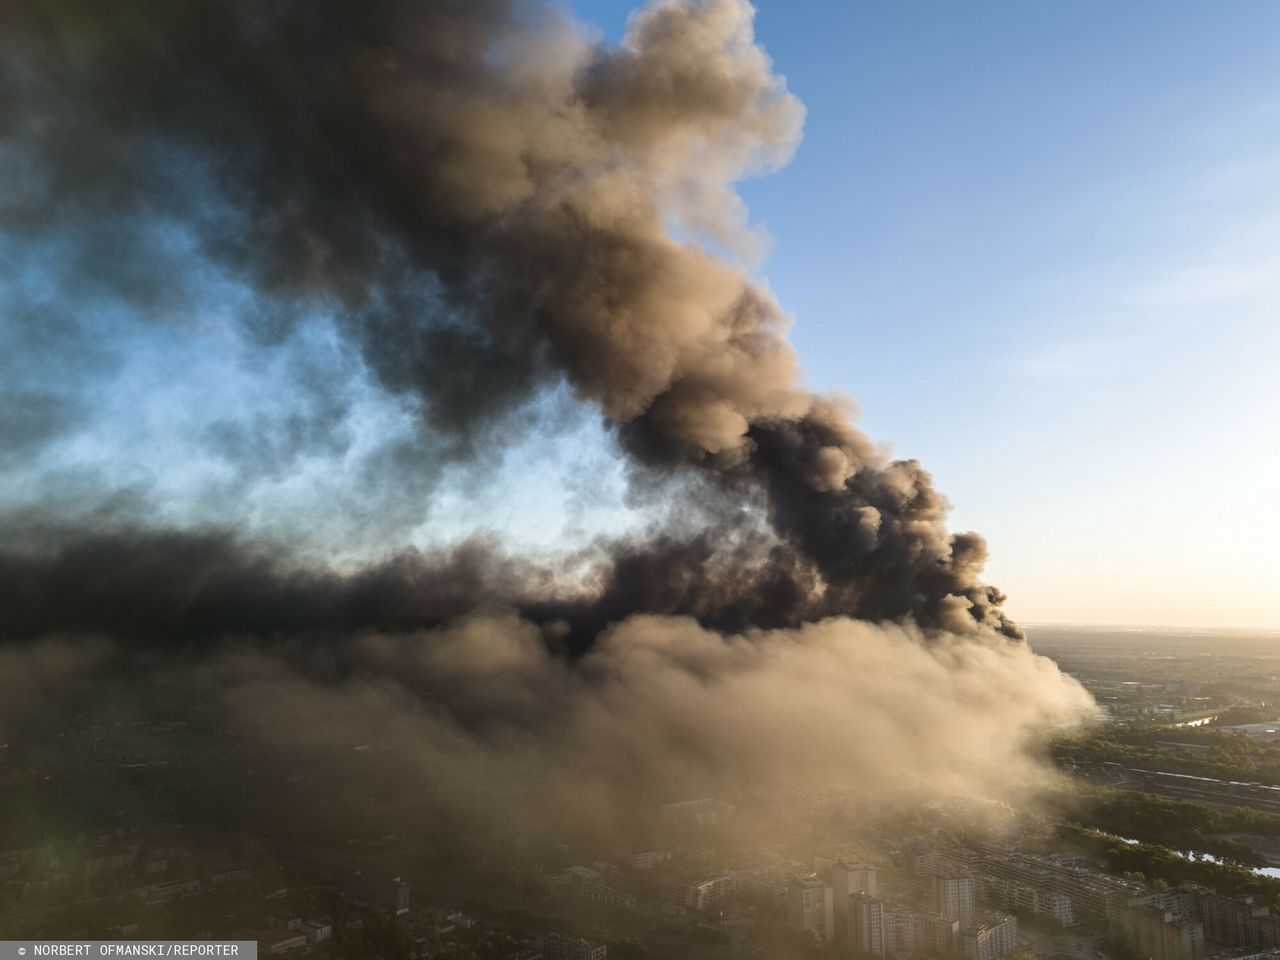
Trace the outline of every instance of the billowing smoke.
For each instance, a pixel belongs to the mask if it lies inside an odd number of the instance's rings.
[[[103,810],[144,811],[156,821],[204,822],[279,839],[315,842],[364,830],[413,829],[438,850],[467,837],[532,828],[555,837],[595,830],[613,842],[652,830],[660,804],[706,795],[746,800],[830,791],[887,804],[943,794],[1027,803],[1045,784],[1042,768],[1025,747],[1045,730],[1080,720],[1090,700],[1048,661],[1017,646],[939,636],[928,643],[918,629],[835,618],[797,628],[723,635],[686,618],[635,616],[606,629],[574,665],[554,651],[548,631],[510,613],[466,615],[432,631],[363,632],[328,646],[295,638],[273,644],[228,642],[199,653],[139,663],[100,641],[48,640],[1,652],[0,734],[22,745],[58,712],[75,714],[86,727],[131,731],[122,756],[137,762],[163,758],[189,769],[176,796],[97,774],[84,774]],[[154,725],[155,711],[190,724],[174,743]],[[45,813],[75,824],[65,802],[48,804]],[[201,730],[217,738],[190,754]]]
[[[749,4],[720,0],[706,3],[656,3],[635,14],[620,48],[600,49],[551,10],[520,3],[415,3],[135,4],[108,16],[99,4],[23,4],[6,11],[4,134],[16,184],[3,209],[11,241],[41,252],[42,283],[84,288],[96,299],[67,322],[84,326],[122,299],[164,323],[190,322],[190,270],[173,262],[198,257],[251,301],[243,320],[268,344],[311,310],[330,311],[383,388],[412,395],[431,429],[453,437],[462,456],[501,442],[502,416],[560,377],[603,412],[632,456],[658,468],[702,470],[728,499],[759,503],[776,537],[751,565],[774,585],[772,620],[786,624],[833,613],[880,620],[908,616],[924,627],[1020,634],[1000,610],[1001,594],[978,579],[986,553],[980,538],[945,531],[945,504],[915,462],[886,462],[837,402],[804,391],[779,306],[741,270],[705,252],[696,239],[734,250],[747,243],[734,179],[785,161],[797,141],[803,112],[752,37]],[[55,395],[16,397],[18,445],[53,425],[59,406]],[[675,598],[665,611],[699,613],[697,605]],[[674,561],[676,577],[706,568]],[[58,319],[33,315],[26,323],[56,326]]]
[[[798,141],[804,112],[755,40],[746,0],[655,0],[633,15],[621,45],[603,46],[556,8],[518,0],[277,0],[273,2],[40,0],[0,7],[0,255],[8,268],[1,451],[7,512],[0,625],[18,694],[90,675],[202,688],[230,722],[291,742],[317,734],[314,718],[348,710],[407,723],[422,767],[526,761],[570,778],[587,766],[622,797],[637,783],[750,782],[761,777],[810,777],[837,762],[842,775],[980,791],[1023,769],[1022,745],[1043,726],[1079,718],[1088,698],[1022,644],[999,591],[983,582],[984,540],[946,530],[947,504],[915,461],[893,461],[853,426],[848,403],[804,389],[782,309],[749,271],[759,247],[733,183],[787,162]],[[295,409],[257,431],[210,430],[198,438],[202,458],[284,486],[318,454],[345,456],[355,445],[351,413],[363,381],[417,422],[414,438],[376,451],[341,503],[361,500],[371,526],[395,497],[428,499],[443,464],[484,464],[546,428],[546,399],[563,390],[600,415],[627,462],[635,501],[669,503],[653,525],[561,557],[513,558],[502,544],[475,540],[439,553],[391,543],[376,561],[338,567],[291,550],[306,526],[266,538],[237,511],[240,488],[226,480],[215,506],[185,526],[166,498],[95,475],[85,424],[109,398],[72,389],[89,372],[105,385],[129,360],[127,328],[167,343],[201,335],[213,318],[248,346],[247,373],[287,384]],[[57,445],[89,466],[51,482],[31,465]]]

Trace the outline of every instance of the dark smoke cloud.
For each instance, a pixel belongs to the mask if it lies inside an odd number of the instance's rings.
[[[331,316],[361,363],[388,392],[406,398],[437,437],[453,438],[442,458],[478,457],[521,436],[518,412],[560,381],[601,410],[644,471],[697,471],[727,499],[760,502],[773,531],[740,579],[742,540],[721,556],[697,538],[680,549],[704,552],[698,570],[676,560],[657,609],[698,614],[758,597],[741,616],[783,624],[837,612],[870,619],[910,618],[926,628],[1021,635],[999,608],[1003,596],[979,580],[984,549],[976,536],[947,534],[944,502],[915,462],[887,462],[837,403],[804,391],[779,305],[740,268],[707,252],[698,241],[746,256],[753,243],[733,181],[785,162],[797,142],[803,112],[751,35],[751,7],[742,0],[663,0],[635,13],[619,48],[593,46],[559,12],[528,2],[133,2],[114,5],[54,0],[7,6],[0,16],[4,161],[23,188],[5,193],[0,210],[9,243],[36,253],[37,272],[80,311],[124,304],[152,324],[190,324],[213,283],[238,290],[240,320],[266,351],[317,310]],[[290,468],[290,450],[338,443],[324,426],[339,414],[321,405],[273,442],[223,429],[208,438],[218,452],[270,475]],[[53,431],[64,411],[50,401],[32,404],[7,443],[31,446]],[[660,544],[619,558],[653,581],[675,553]]]
[[[486,603],[506,603],[520,596],[522,579],[512,563],[499,563],[494,548],[477,541],[430,560],[412,551],[345,576],[330,569],[299,566],[276,550],[241,542],[225,532],[127,530],[86,536],[71,532],[69,541],[38,552],[12,551],[0,556],[0,580],[6,584],[6,602],[0,617],[0,636],[24,640],[56,633],[102,634],[140,645],[177,645],[234,636],[272,637],[293,634],[340,635],[364,628],[426,627]],[[59,533],[41,529],[45,543],[57,543]]]
[[[739,632],[754,627],[781,628],[848,613],[843,595],[824,587],[820,567],[803,561],[766,530],[717,525],[688,534],[669,529],[630,539],[603,541],[572,555],[542,562],[512,556],[493,538],[474,538],[450,550],[403,549],[382,561],[344,571],[299,560],[282,547],[240,538],[224,530],[148,530],[129,527],[92,533],[39,526],[19,532],[20,523],[9,520],[10,546],[0,553],[0,581],[6,585],[6,602],[0,610],[0,639],[29,640],[56,634],[106,635],[140,648],[212,643],[228,636],[266,640],[305,634],[318,643],[342,639],[359,630],[429,629],[474,609],[516,609],[533,622],[552,628],[562,650],[580,656],[609,625],[643,613],[691,617],[714,629]]]

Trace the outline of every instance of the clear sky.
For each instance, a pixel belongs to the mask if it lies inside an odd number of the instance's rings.
[[[955,526],[980,530],[991,542],[990,579],[1010,593],[1009,609],[1021,620],[1280,625],[1280,5],[1270,3],[789,2],[758,2],[757,35],[808,109],[803,143],[790,167],[742,187],[754,217],[773,239],[762,273],[796,321],[793,335],[813,386],[851,392],[871,434],[929,467],[955,505]],[[574,0],[573,9],[615,39],[631,5],[623,0]]]

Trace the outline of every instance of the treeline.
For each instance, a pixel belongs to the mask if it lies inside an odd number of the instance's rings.
[[[1054,757],[1097,762],[1113,762],[1128,767],[1186,774],[1218,779],[1280,784],[1280,745],[1258,741],[1242,734],[1205,728],[1180,728],[1150,725],[1127,725],[1095,729],[1077,736],[1059,739],[1052,746]],[[1179,743],[1212,748],[1205,751],[1187,749]]]
[[[1278,709],[1274,706],[1247,704],[1238,704],[1227,708],[1219,713],[1212,723],[1211,727],[1220,727],[1226,725],[1262,723],[1269,723],[1276,719]]]
[[[1147,843],[1127,843],[1120,839],[1076,823],[1068,822],[1058,825],[1057,834],[1059,842],[1087,854],[1106,860],[1112,873],[1127,875],[1146,882],[1171,884],[1197,883],[1231,896],[1253,896],[1257,904],[1280,909],[1280,880],[1256,874],[1243,867],[1188,858],[1165,846]]]
[[[1267,862],[1246,845],[1218,836],[1229,833],[1244,833],[1280,839],[1280,816],[1245,808],[1221,810],[1185,800],[1169,798],[1132,791],[1092,788],[1083,788],[1079,793],[1075,818],[1085,825],[1108,833],[1185,851],[1206,853],[1247,866],[1268,866]]]

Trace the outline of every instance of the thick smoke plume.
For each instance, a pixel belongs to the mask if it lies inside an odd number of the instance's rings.
[[[1044,784],[1043,772],[1025,747],[1046,728],[1079,721],[1090,699],[1050,662],[1014,645],[989,645],[951,637],[928,643],[917,629],[834,619],[797,628],[723,636],[684,618],[636,616],[608,628],[575,665],[550,650],[546,631],[510,613],[468,615],[432,631],[360,633],[332,646],[293,639],[269,645],[232,642],[186,657],[139,663],[105,642],[57,639],[0,651],[0,734],[22,744],[52,715],[71,713],[88,727],[136,729],[130,759],[165,758],[192,768],[186,789],[175,797],[103,779],[92,786],[104,810],[146,810],[156,821],[207,822],[280,839],[332,838],[354,828],[403,830],[406,818],[436,846],[467,836],[536,825],[553,832],[591,827],[614,839],[644,833],[660,804],[696,796],[746,797],[837,790],[877,797],[883,803],[944,794],[1025,802]],[[181,716],[193,731],[216,730],[216,758],[186,755],[193,733],[174,744],[154,732],[153,714]],[[515,817],[507,801],[513,793],[542,797]],[[44,812],[75,822],[55,801]]]
[[[618,49],[593,46],[556,12],[528,3],[131,3],[108,14],[99,3],[13,4],[3,15],[5,91],[0,127],[20,188],[4,199],[8,236],[43,257],[44,282],[89,290],[101,315],[122,300],[163,323],[183,323],[199,308],[182,257],[208,261],[251,300],[242,316],[265,346],[312,310],[329,311],[385,389],[412,396],[432,429],[454,437],[458,456],[502,443],[502,417],[560,378],[603,412],[632,456],[661,470],[701,470],[730,500],[759,501],[776,537],[749,565],[774,585],[772,621],[792,624],[821,615],[912,619],[924,627],[1021,635],[999,608],[1004,596],[978,578],[986,553],[980,537],[945,531],[946,505],[917,463],[886,461],[838,403],[803,390],[779,305],[741,269],[702,250],[698,237],[728,250],[745,246],[744,215],[731,182],[787,160],[798,138],[803,111],[751,36],[751,7],[741,0],[654,3],[634,16]],[[18,445],[57,427],[57,397],[23,396]]]
[[[839,763],[842,777],[988,790],[1022,764],[1021,749],[1038,728],[1080,717],[1088,698],[1024,646],[997,589],[983,582],[984,540],[946,530],[947,504],[915,461],[891,461],[852,424],[848,403],[804,389],[782,309],[748,270],[759,247],[733,183],[787,162],[798,141],[804,112],[755,40],[746,0],[655,0],[633,15],[621,45],[602,46],[555,8],[517,0],[280,0],[276,2],[40,0],[0,6],[0,213],[8,294],[9,382],[0,461],[19,506],[5,521],[0,625],[14,705],[65,677],[195,686],[226,722],[295,744],[319,730],[314,718],[352,711],[409,725],[417,763],[435,769],[527,762],[634,797],[635,784],[686,784],[808,776]],[[289,536],[262,542],[229,511],[216,529],[175,526],[145,493],[125,511],[104,503],[70,512],[20,477],[22,464],[80,427],[93,403],[65,388],[82,369],[110,369],[94,334],[125,317],[172,337],[193,336],[209,313],[231,318],[261,357],[296,346],[317,317],[332,325],[348,363],[418,417],[433,464],[401,451],[382,464],[407,489],[438,460],[478,464],[528,435],[531,408],[561,387],[601,414],[628,461],[637,498],[689,497],[663,524],[562,559],[518,560],[481,541],[438,554],[406,549],[359,569],[336,569],[291,554]],[[271,444],[214,434],[206,442],[246,468],[287,477],[297,451],[341,449],[342,393],[320,365],[299,364],[299,414]]]

